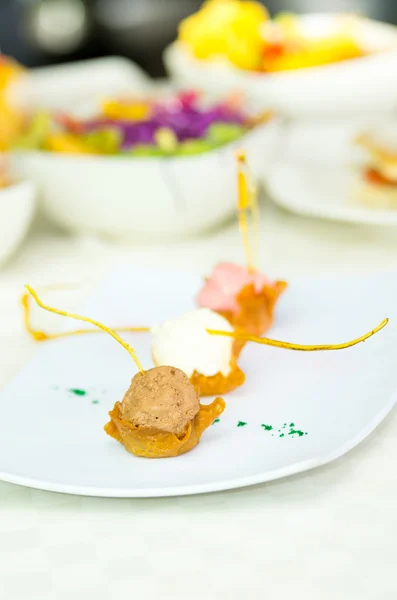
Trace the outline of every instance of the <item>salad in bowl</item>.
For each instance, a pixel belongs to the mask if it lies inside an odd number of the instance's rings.
[[[14,172],[18,177],[33,178],[38,185],[43,207],[52,220],[65,228],[82,233],[95,233],[117,238],[127,238],[150,235],[163,236],[197,233],[214,226],[233,214],[235,203],[234,153],[239,147],[244,147],[257,179],[269,168],[279,130],[279,120],[270,112],[255,113],[244,106],[241,96],[233,95],[214,104],[194,91],[184,91],[170,96],[150,98],[111,98],[101,103],[96,113],[80,118],[73,115],[42,113],[33,115],[24,133],[15,140],[11,156]]]
[[[351,14],[316,14],[298,15],[283,13],[271,19],[264,5],[258,2],[239,0],[207,0],[197,12],[181,22],[177,40],[165,51],[165,63],[170,73],[184,86],[193,81],[202,88],[213,93],[225,93],[225,90],[244,89],[254,98],[293,116],[299,116],[303,113],[377,108],[381,110],[392,108],[397,98],[397,85],[391,81],[397,65],[397,31],[395,27]]]
[[[23,135],[16,139],[13,149],[36,150],[66,154],[120,155],[126,157],[164,157],[197,155],[213,150],[240,139],[259,124],[265,122],[270,118],[270,114],[250,115],[242,107],[239,98],[232,97],[212,105],[205,104],[198,93],[189,91],[162,100],[131,98],[105,100],[100,106],[96,114],[84,119],[61,113],[50,114],[39,112],[32,117]]]

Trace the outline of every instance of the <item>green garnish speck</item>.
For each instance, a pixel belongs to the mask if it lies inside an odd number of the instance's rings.
[[[73,388],[69,390],[72,393],[77,396],[84,396],[88,393],[85,390]]]

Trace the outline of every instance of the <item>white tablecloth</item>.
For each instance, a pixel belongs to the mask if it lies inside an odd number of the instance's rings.
[[[184,498],[137,500],[96,499],[53,494],[0,483],[0,599],[49,600],[134,598],[140,600],[185,599],[217,600],[221,599],[336,600],[395,600],[397,596],[395,569],[397,561],[397,435],[397,414],[395,410],[370,438],[340,460],[318,470],[249,489]],[[119,257],[146,265],[161,264],[208,273],[216,258],[241,261],[241,248],[236,223],[204,238],[174,243],[142,244],[119,247],[88,239],[72,238],[47,226],[36,225],[20,252],[0,271],[0,384],[5,385],[35,351],[35,345],[23,332],[18,301],[23,283],[28,281],[38,286],[53,282],[98,278]],[[262,214],[261,268],[272,276],[287,277],[333,272],[350,273],[397,269],[397,231],[303,220],[267,205]]]

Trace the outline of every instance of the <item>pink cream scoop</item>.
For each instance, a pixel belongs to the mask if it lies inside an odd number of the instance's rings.
[[[260,273],[255,271],[250,273],[247,268],[231,263],[219,263],[214,269],[212,274],[208,279],[198,295],[197,300],[200,307],[204,307],[216,311],[230,311],[234,314],[239,313],[239,306],[237,301],[237,297],[241,290],[245,287],[253,284],[256,293],[260,293],[265,285],[270,286],[275,285],[270,280]]]

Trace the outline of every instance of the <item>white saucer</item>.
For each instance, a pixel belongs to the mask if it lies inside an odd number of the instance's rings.
[[[358,177],[353,168],[334,164],[327,166],[323,164],[300,162],[294,160],[285,159],[274,165],[267,179],[267,191],[272,200],[277,204],[293,212],[303,215],[333,220],[378,225],[397,225],[397,211],[364,207],[352,200],[352,191],[358,182]]]
[[[152,460],[133,457],[103,432],[108,410],[121,398],[136,370],[128,354],[112,339],[104,334],[53,341],[38,348],[36,356],[0,395],[0,479],[25,486],[73,494],[115,497],[142,497],[193,494],[247,486],[297,473],[332,461],[358,444],[382,421],[396,402],[395,350],[397,343],[397,277],[390,274],[365,278],[326,278],[292,283],[280,303],[272,336],[302,343],[340,342],[359,335],[372,328],[387,315],[391,320],[387,328],[363,344],[341,352],[301,353],[254,345],[246,346],[240,363],[247,376],[247,384],[226,397],[227,407],[220,420],[206,431],[199,446],[190,453],[174,459]],[[109,324],[153,325],[192,308],[194,296],[201,284],[200,277],[175,272],[130,268],[107,278],[82,311]],[[150,335],[128,335],[145,367],[150,367]],[[85,395],[73,394],[72,389],[86,391]],[[68,322],[59,317],[60,327]]]

